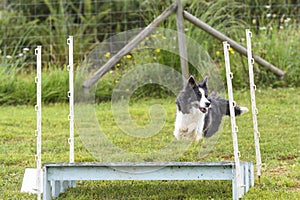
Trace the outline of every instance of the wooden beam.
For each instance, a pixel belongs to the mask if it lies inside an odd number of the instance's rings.
[[[183,77],[183,84],[185,84],[185,80],[189,77],[188,58],[187,55],[186,40],[184,30],[184,26],[183,13],[182,9],[181,0],[177,0],[177,9],[176,18],[178,37],[178,41],[180,58],[181,68],[182,73]]]
[[[174,12],[177,7],[177,3],[175,1],[171,6],[167,8],[164,12],[155,19],[144,29],[130,41],[129,41],[127,45],[126,45],[107,62],[99,69],[93,74],[91,78],[87,80],[83,83],[83,87],[86,89],[90,88],[95,83],[111,68],[125,55],[127,54],[138,44],[146,37],[150,34],[155,27],[156,27],[169,16]]]
[[[210,26],[186,11],[184,11],[183,14],[184,18],[189,21],[193,24],[210,34],[218,39],[222,41],[227,41],[233,49],[234,49],[240,53],[245,56],[247,56],[247,49],[241,45],[230,38],[226,36],[220,32],[216,30]],[[284,74],[284,72],[280,69],[276,67],[259,56],[253,55],[254,60],[259,64],[265,67],[274,73],[281,78],[283,78]]]

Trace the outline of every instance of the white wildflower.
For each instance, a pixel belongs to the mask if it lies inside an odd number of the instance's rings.
[[[291,21],[291,18],[288,18],[283,21],[286,23],[287,23]]]
[[[265,27],[261,27],[258,29],[262,30],[266,30],[268,28]]]

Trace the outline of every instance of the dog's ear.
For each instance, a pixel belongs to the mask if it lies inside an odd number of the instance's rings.
[[[208,83],[207,85],[208,79],[208,78],[206,75],[205,78],[198,84],[201,85],[203,87],[208,88]]]
[[[194,87],[196,83],[196,82],[193,76],[191,75],[188,80],[188,84],[187,85],[191,87]]]

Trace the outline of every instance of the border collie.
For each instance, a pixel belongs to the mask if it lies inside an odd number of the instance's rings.
[[[230,116],[229,105],[229,101],[216,96],[208,96],[207,76],[201,82],[197,83],[196,82],[193,76],[190,76],[187,83],[184,88],[179,94],[176,101],[177,109],[174,134],[177,139],[183,139],[192,140],[197,142],[203,137],[209,137],[217,132],[221,123],[222,117],[226,115]],[[236,116],[248,112],[248,108],[235,106],[234,109]]]

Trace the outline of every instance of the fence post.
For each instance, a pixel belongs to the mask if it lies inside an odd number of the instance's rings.
[[[261,160],[260,147],[259,140],[260,134],[258,130],[258,126],[257,119],[258,110],[256,106],[256,99],[255,94],[256,86],[254,82],[254,77],[253,68],[254,60],[252,57],[252,53],[251,40],[252,34],[250,30],[246,29],[247,50],[247,54],[249,71],[250,94],[251,98],[252,112],[253,125],[254,133],[254,138],[256,154],[257,175],[259,179],[261,175]]]
[[[69,154],[70,163],[74,163],[74,96],[73,77],[73,73],[74,69],[73,62],[73,36],[69,36],[68,40],[67,38],[67,43],[69,47],[69,64],[67,70],[68,68],[69,74],[69,89],[68,93],[69,101],[69,114],[68,118],[70,123],[70,136],[68,140],[70,147],[70,156]]]
[[[238,149],[238,140],[237,136],[238,128],[236,124],[235,113],[234,108],[236,105],[233,98],[232,83],[231,79],[233,78],[233,75],[230,69],[229,50],[230,46],[226,40],[225,42],[223,42],[225,61],[226,71],[226,75],[228,92],[229,106],[230,110],[230,114],[232,133],[233,144],[234,150],[235,170],[235,179],[233,183],[234,185],[233,186],[235,189],[233,196],[236,196],[237,198],[241,198],[243,193],[242,192],[242,181],[241,172],[240,161],[239,159],[240,153]]]
[[[178,40],[180,59],[181,68],[183,79],[183,86],[185,85],[185,81],[189,76],[188,59],[187,55],[186,42],[184,30],[184,25],[183,14],[182,9],[181,0],[177,0],[177,8],[176,19],[178,36]]]
[[[37,85],[37,104],[35,107],[35,109],[37,113],[37,131],[36,129],[37,144],[36,151],[37,149],[36,160],[36,165],[37,171],[36,169],[37,175],[36,175],[37,195],[37,199],[40,200],[41,198],[41,165],[42,167],[41,160],[41,156],[42,136],[42,120],[41,95],[42,97],[41,90],[42,90],[41,87],[42,78],[41,73],[41,50],[42,46],[37,46],[36,50],[35,48],[35,53],[37,57],[37,76],[35,80]]]

